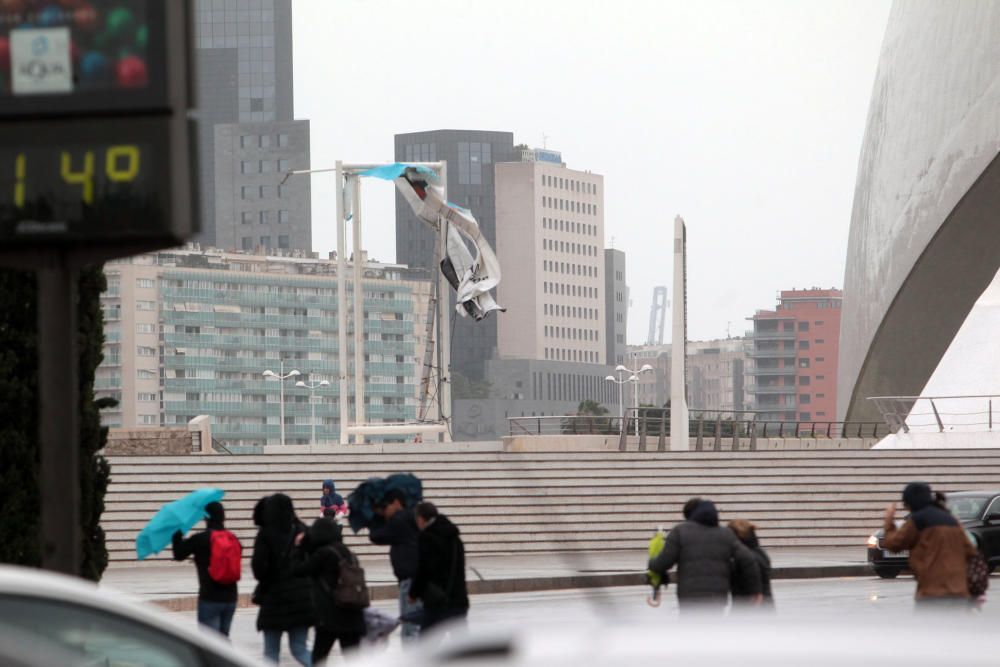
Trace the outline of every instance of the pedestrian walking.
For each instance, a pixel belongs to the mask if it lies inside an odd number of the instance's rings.
[[[237,583],[241,577],[242,555],[242,546],[234,534],[225,529],[225,513],[223,505],[217,501],[205,506],[206,529],[185,539],[179,530],[172,537],[173,558],[180,562],[193,555],[199,582],[199,588],[197,604],[197,618],[199,623],[228,637],[238,600]]]
[[[368,592],[358,560],[343,542],[341,526],[332,518],[320,518],[315,521],[301,541],[299,553],[300,559],[293,570],[296,575],[311,577],[313,584],[312,588],[316,617],[315,637],[311,656],[314,667],[323,664],[337,640],[344,654],[349,655],[359,645],[366,630],[364,610],[368,605]]]
[[[971,608],[971,603],[968,582],[968,563],[977,553],[960,523],[946,507],[944,494],[934,494],[928,483],[912,482],[905,487],[902,496],[903,504],[911,514],[898,529],[895,522],[896,506],[891,504],[885,509],[883,546],[890,551],[910,550],[909,565],[917,581],[915,597],[918,608]]]
[[[390,491],[374,509],[375,520],[368,530],[371,543],[390,546],[390,559],[393,571],[399,585],[399,610],[402,621],[401,635],[404,642],[415,640],[419,635],[419,625],[411,620],[419,617],[422,607],[419,601],[411,602],[410,595],[413,577],[417,574],[419,530],[416,523],[413,509],[405,507],[403,494],[398,491]]]
[[[688,501],[684,507],[685,521],[675,526],[667,535],[663,552],[649,561],[648,569],[664,577],[671,567],[677,564],[677,596],[681,610],[723,610],[729,599],[733,569],[741,573],[741,589],[747,592],[752,603],[757,604],[761,598],[761,580],[753,555],[730,530],[720,527],[717,509],[711,501],[695,498]]]
[[[275,663],[279,661],[281,637],[287,632],[290,652],[299,663],[308,667],[311,663],[311,656],[307,646],[308,630],[315,622],[310,579],[294,574],[293,552],[297,537],[305,531],[305,526],[296,517],[292,500],[287,495],[279,493],[263,499],[254,510],[255,519],[260,526],[255,540],[251,566],[258,585],[253,599],[259,606],[257,629],[264,633],[264,657]]]
[[[760,590],[762,597],[759,605],[763,608],[774,609],[774,603],[771,585],[771,560],[759,543],[754,523],[744,520],[735,520],[728,523],[728,527],[737,537],[743,545],[749,549],[754,558],[754,563],[759,574],[761,585]],[[753,592],[747,588],[747,576],[737,570],[733,574],[731,585],[732,600],[734,606],[744,606],[753,603]]]
[[[327,479],[322,482],[322,491],[320,517],[328,516],[332,509],[334,515],[346,513],[347,506],[342,496],[336,492],[335,480]]]
[[[465,572],[465,555],[459,529],[430,502],[420,502],[415,509],[415,520],[420,532],[418,543],[418,567],[410,592],[411,600],[420,599],[424,608],[421,633],[446,621],[464,621],[468,615],[469,603]]]

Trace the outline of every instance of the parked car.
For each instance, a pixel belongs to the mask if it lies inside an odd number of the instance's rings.
[[[260,667],[261,663],[238,652],[219,635],[176,620],[168,613],[146,604],[132,601],[121,594],[79,579],[22,567],[0,566],[0,664],[20,667],[122,665],[169,667]]]
[[[966,529],[971,541],[982,552],[990,567],[991,571],[1000,565],[1000,491],[964,491],[947,494],[949,508]],[[869,537],[867,545],[867,558],[876,574],[883,578],[893,578],[908,569],[908,552],[891,552],[883,547],[884,531],[880,529]],[[902,521],[897,521],[897,525],[901,525]]]

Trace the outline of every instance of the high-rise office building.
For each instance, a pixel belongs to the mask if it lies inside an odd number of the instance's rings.
[[[509,132],[462,130],[436,130],[395,135],[395,160],[405,162],[448,161],[447,196],[450,201],[471,210],[489,244],[496,250],[496,203],[494,185],[494,168],[496,164],[514,159],[513,134]],[[497,312],[479,323],[457,315],[454,326],[451,360],[452,370],[474,380],[482,380],[485,372],[485,361],[496,357],[498,319],[505,316]],[[411,206],[397,192],[396,201],[396,262],[413,267],[431,268],[435,255],[435,233],[414,215]]]
[[[279,186],[284,171],[309,168],[309,121],[293,119],[293,99],[291,0],[196,0],[196,57],[199,121],[198,139],[201,174],[200,185],[202,231],[196,240],[204,245],[235,249],[246,245],[311,250],[311,207],[309,178],[292,178]]]
[[[751,318],[753,325],[752,367],[748,374],[754,379],[747,389],[753,400],[753,409],[758,411],[758,419],[784,421],[834,421],[837,417],[837,382],[842,291],[837,289],[814,289],[781,291],[776,309],[759,311]]]
[[[603,177],[594,173],[567,168],[562,162],[530,160],[496,164],[497,228],[497,253],[505,274],[498,290],[498,301],[508,308],[507,317],[500,317],[498,333],[498,356],[502,359],[528,359],[601,364],[607,363],[605,281]]]
[[[105,316],[105,357],[95,376],[95,392],[118,400],[118,406],[101,412],[104,425],[125,427],[185,424],[197,415],[211,416],[213,437],[232,448],[257,448],[280,443],[280,383],[261,376],[264,370],[302,373],[284,384],[285,443],[306,445],[312,437],[314,407],[317,443],[338,442],[340,429],[339,411],[336,261],[314,259],[297,250],[280,257],[188,248],[162,251],[111,261],[104,266],[108,287],[101,300]],[[365,417],[370,424],[409,422],[416,418],[425,320],[431,285],[424,273],[396,265],[367,263],[364,272]],[[315,392],[315,406],[311,406],[309,390],[295,387],[294,380],[331,382]],[[349,387],[352,419],[355,399],[353,381]],[[348,319],[349,336],[355,327],[352,312]]]
[[[605,267],[604,266],[606,330],[605,336],[607,348],[606,356],[608,365],[617,365],[625,363],[627,339],[627,323],[629,300],[628,288],[626,282],[626,257],[624,251],[613,249],[604,249]]]

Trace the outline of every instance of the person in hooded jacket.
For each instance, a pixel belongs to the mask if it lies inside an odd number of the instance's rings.
[[[943,495],[933,493],[929,485],[922,482],[912,482],[905,487],[902,495],[903,503],[911,514],[898,529],[895,523],[896,504],[889,504],[884,513],[884,548],[890,551],[910,550],[909,565],[917,581],[916,602],[920,607],[953,607],[966,608],[971,605],[967,576],[968,561],[976,552],[963,527],[945,506]]]
[[[228,637],[238,600],[237,583],[222,584],[212,579],[208,572],[211,559],[211,532],[215,530],[224,530],[225,514],[223,505],[218,502],[212,502],[205,506],[206,520],[206,530],[195,534],[185,539],[179,530],[172,537],[173,558],[178,561],[182,561],[193,554],[199,582],[197,609],[198,622]]]
[[[255,540],[251,565],[254,576],[259,582],[255,598],[259,608],[256,628],[264,633],[264,657],[276,663],[279,659],[282,633],[288,633],[289,647],[294,658],[302,665],[311,666],[311,657],[307,646],[308,630],[315,622],[315,613],[312,600],[311,583],[308,577],[295,575],[293,557],[296,541],[307,529],[296,516],[291,498],[281,492],[262,499],[254,510],[254,520],[260,526]]]
[[[693,499],[686,504],[684,510],[686,520],[675,526],[667,535],[663,551],[648,562],[648,569],[665,576],[670,568],[677,564],[677,596],[681,610],[708,609],[723,609],[729,601],[733,565],[741,574],[741,589],[748,593],[752,602],[757,605],[761,599],[761,577],[753,556],[732,531],[719,526],[718,512],[711,500]]]
[[[760,576],[762,599],[760,603],[761,607],[773,609],[774,605],[771,584],[771,563],[768,555],[760,545],[756,532],[756,526],[747,520],[735,520],[728,523],[728,527],[750,551],[754,558],[755,564]],[[747,588],[746,577],[737,570],[733,575],[731,590],[734,606],[739,605],[744,606],[753,602],[753,592]]]
[[[329,510],[333,510],[334,514],[343,514],[347,508],[342,496],[336,492],[334,480],[328,479],[322,482],[322,491],[320,516],[329,516]]]
[[[313,595],[316,614],[316,626],[312,657],[313,665],[323,664],[338,639],[345,655],[359,645],[366,628],[362,609],[348,609],[335,605],[331,592],[336,590],[339,581],[341,561],[356,561],[356,557],[343,542],[341,526],[332,518],[320,518],[315,521],[301,542],[299,554],[301,558],[293,570],[296,575],[311,577],[313,582]]]
[[[375,520],[369,528],[369,538],[372,543],[379,545],[388,545],[391,565],[399,584],[399,613],[401,620],[401,634],[403,642],[410,642],[418,638],[420,625],[409,620],[422,615],[421,606],[418,602],[412,602],[412,580],[417,570],[419,530],[415,518],[414,510],[405,506],[405,499],[402,493],[394,490],[387,493],[375,510]]]
[[[422,600],[424,610],[421,633],[443,622],[466,618],[469,607],[465,570],[464,546],[458,528],[430,502],[421,502],[415,508],[415,519],[419,530],[417,571],[410,590],[410,598]]]

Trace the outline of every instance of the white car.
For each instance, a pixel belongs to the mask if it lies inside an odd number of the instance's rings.
[[[885,667],[890,664],[911,667],[937,667],[956,665],[964,667],[996,666],[998,658],[991,648],[995,634],[995,619],[980,614],[953,612],[942,614],[923,612],[903,617],[872,614],[833,617],[820,614],[815,618],[789,617],[765,613],[664,617],[651,621],[629,621],[613,616],[589,622],[560,622],[461,632],[448,638],[433,635],[423,639],[414,649],[353,662],[352,667],[800,667]]]
[[[261,663],[236,651],[224,638],[208,630],[200,630],[175,620],[170,614],[83,580],[33,569],[0,565],[0,665],[16,667],[106,667],[261,667]]]

